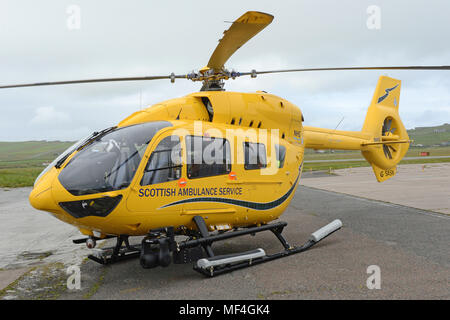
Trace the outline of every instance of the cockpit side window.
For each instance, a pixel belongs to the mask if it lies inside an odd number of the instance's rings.
[[[182,161],[180,140],[178,136],[173,135],[164,138],[158,145],[152,153],[150,158],[146,166],[141,182],[141,186],[156,184],[170,181],[177,180],[181,177]]]

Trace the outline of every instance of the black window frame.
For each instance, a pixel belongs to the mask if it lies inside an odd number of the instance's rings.
[[[225,175],[229,174],[232,170],[231,157],[231,147],[229,142],[226,138],[198,136],[192,135],[185,136],[186,152],[186,157],[187,161],[186,168],[186,175],[188,179],[195,179],[211,177]],[[205,163],[202,155],[202,164],[196,164],[192,163],[192,150],[194,139],[202,139],[202,154],[205,147],[203,143],[207,138],[212,141],[218,139],[223,140],[226,147],[226,152],[223,153],[224,157],[223,156],[224,163],[223,163],[225,170],[221,172],[219,172],[212,174],[208,172],[204,174],[200,174],[192,177],[192,165],[198,165],[201,167],[197,170],[200,173],[203,166],[211,168],[212,165],[219,165],[217,164],[209,164]]]
[[[166,149],[162,149],[158,150],[158,148],[163,141],[167,139],[172,139],[173,135],[165,137],[159,141],[157,146],[152,152],[145,166],[143,174],[139,184],[142,186],[147,186],[154,185],[162,183],[170,182],[179,180],[182,176],[182,166],[183,168],[182,159],[182,146],[180,137],[176,136],[178,140],[172,148]],[[163,167],[148,169],[153,159],[155,154],[159,154],[164,152],[169,153],[169,160],[172,164],[173,162],[171,155],[173,148],[177,146],[178,144],[180,149],[179,152],[179,158],[180,156],[179,163],[181,164],[175,165],[170,165]],[[178,176],[170,180],[169,179],[164,181],[159,181],[152,183],[143,183],[147,173],[152,172],[163,170],[179,169]],[[169,142],[174,142],[173,140]]]
[[[244,169],[247,170],[257,170],[267,168],[267,154],[266,145],[262,143],[260,143],[245,141],[244,143],[243,141],[244,159]],[[251,150],[250,145],[254,145],[256,146],[257,154],[257,161],[258,163],[253,164],[248,162],[250,157],[249,151]],[[264,150],[264,161],[259,161],[261,158],[259,146],[263,146]],[[261,163],[262,165],[259,164]]]

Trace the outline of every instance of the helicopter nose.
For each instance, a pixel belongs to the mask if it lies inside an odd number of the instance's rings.
[[[52,195],[51,188],[52,187],[49,187],[43,190],[40,188],[34,188],[30,194],[29,197],[29,201],[30,203],[35,209],[40,210],[49,211],[57,209],[57,207]]]

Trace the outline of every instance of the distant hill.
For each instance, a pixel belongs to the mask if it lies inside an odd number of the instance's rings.
[[[61,153],[75,142],[53,141],[27,141],[25,142],[0,142],[0,168],[20,167],[41,166],[45,163],[52,161]]]
[[[436,145],[446,146],[450,145],[450,124],[446,123],[440,126],[428,127],[417,127],[413,129],[407,130],[410,139],[414,140],[412,146],[438,146]]]
[[[52,161],[61,153],[74,143],[66,141],[28,141],[24,142],[0,142],[0,168],[17,167],[41,166],[45,163]],[[407,130],[410,139],[414,140],[413,146],[422,145],[424,146],[443,145],[441,146],[450,145],[450,124],[446,123],[442,125],[431,127],[417,127],[413,129]]]

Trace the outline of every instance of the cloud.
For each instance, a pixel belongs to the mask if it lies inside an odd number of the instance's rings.
[[[74,1],[64,0],[59,1],[41,0],[38,4],[9,0],[1,0],[0,5],[0,83],[5,84],[110,77],[181,74],[204,67],[223,33],[231,24],[224,22],[236,19],[248,9],[272,13],[275,17],[272,24],[243,46],[226,64],[227,68],[240,71],[300,68],[390,65],[448,65],[450,60],[450,42],[444,41],[450,33],[448,18],[450,1],[400,0],[285,1],[281,4],[270,0],[228,1],[226,5],[208,0],[160,2],[156,1],[76,0],[81,10],[81,29],[67,30],[67,8]],[[334,128],[341,118],[346,117],[339,128],[343,130],[358,130],[361,126],[379,76],[385,74],[402,80],[400,113],[407,128],[448,122],[450,72],[416,71],[401,72],[371,71],[347,71],[261,75],[255,79],[243,78],[228,81],[225,88],[230,91],[251,92],[265,90],[287,99],[301,108],[307,125]],[[172,85],[168,80],[153,81],[105,83],[0,90],[0,140],[55,139],[79,139],[80,135],[114,125],[141,107],[198,91],[202,84],[179,79]],[[374,4],[381,8],[381,30],[367,29],[367,7]],[[432,110],[432,114],[423,117],[424,110]]]
[[[446,110],[433,110],[427,109],[422,112],[415,120],[421,124],[421,126],[426,126],[431,125],[437,122],[442,123],[447,122],[447,124],[450,117],[450,108]]]
[[[65,123],[69,120],[69,116],[67,113],[60,111],[56,111],[54,107],[38,107],[35,111],[35,116],[30,120],[30,124],[38,125],[43,126],[51,126],[60,125]]]

